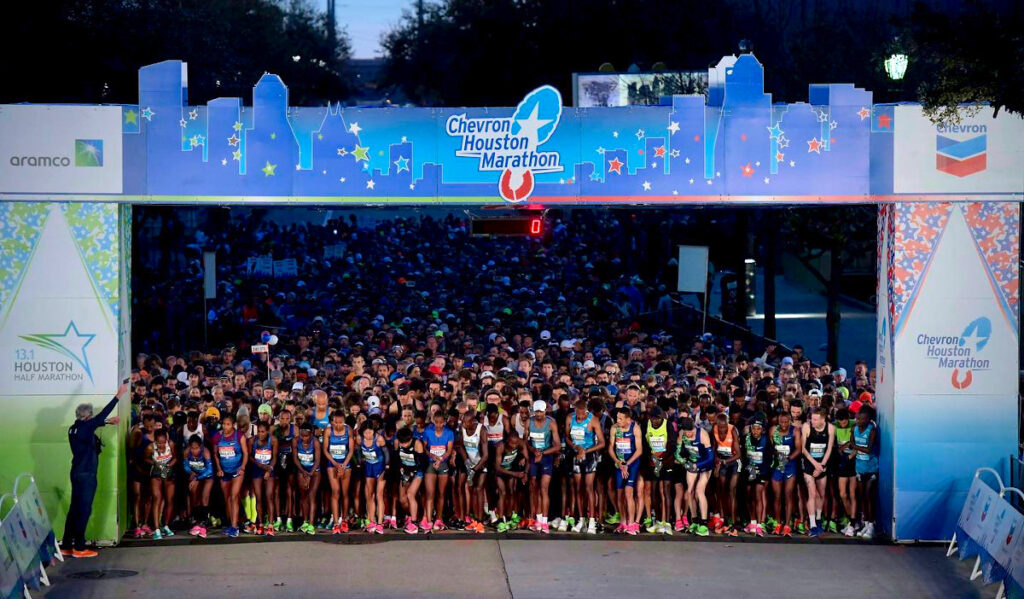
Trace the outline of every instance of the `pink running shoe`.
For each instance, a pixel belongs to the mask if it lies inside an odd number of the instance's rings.
[[[134,532],[134,537],[137,539],[144,538],[145,534],[141,528],[136,528]]]
[[[141,529],[143,536],[147,536],[151,535],[153,531],[152,530],[148,525],[142,525]]]
[[[377,525],[373,522],[369,522],[366,526],[364,530],[368,533],[374,533]]]
[[[757,524],[755,528],[755,534],[759,537],[763,537],[765,536],[765,532],[761,524]]]
[[[205,526],[200,526],[199,529],[198,536],[203,539],[207,538],[207,530]]]
[[[411,520],[406,523],[406,525],[404,529],[406,533],[411,534],[417,534],[418,528]]]
[[[436,519],[434,523],[433,524],[433,529],[437,531],[442,531],[446,529],[446,527],[442,521],[441,519]]]
[[[746,526],[743,530],[744,533],[753,534],[755,534],[756,529],[756,525],[752,522]]]
[[[620,522],[616,528],[614,533],[620,534],[626,532],[628,532],[629,528],[627,524]]]
[[[433,527],[431,522],[425,518],[419,523],[419,527],[422,531],[427,532],[431,531]]]
[[[384,526],[380,524],[377,524],[374,529],[375,534],[383,534],[384,532]]]
[[[200,525],[194,525],[189,531],[189,535],[193,536],[197,536],[200,529]]]
[[[549,530],[550,528],[548,523],[540,523],[538,526],[538,531],[542,533],[543,534],[549,534]]]
[[[626,525],[625,533],[629,535],[636,536],[639,532],[639,524],[637,523]]]
[[[685,530],[686,526],[683,520],[679,519],[677,519],[674,524],[674,528],[673,526],[675,532],[680,532],[684,530]]]

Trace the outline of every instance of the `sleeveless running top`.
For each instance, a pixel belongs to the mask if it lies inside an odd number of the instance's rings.
[[[153,460],[158,467],[166,467],[171,460],[173,456],[170,443],[168,442],[163,451],[160,449],[158,445],[154,444]]]
[[[476,465],[480,459],[480,449],[481,433],[484,427],[478,423],[476,428],[476,432],[471,436],[464,427],[460,427],[464,446],[467,456],[467,462],[472,465]]]
[[[399,446],[398,451],[398,455],[401,465],[406,468],[413,468],[417,466],[417,462],[415,448],[415,440],[407,447]]]
[[[336,435],[333,428],[329,429],[328,442],[328,454],[336,461],[341,462],[348,456],[349,442],[349,428],[347,424],[343,428],[342,434]]]
[[[755,440],[752,434],[748,433],[745,438],[745,447],[747,459],[751,465],[759,467],[764,463],[764,454],[767,444],[767,435],[762,434],[760,440]]]
[[[187,423],[183,427],[183,440],[186,444],[190,440],[193,435],[198,435],[201,439],[205,439],[204,435],[204,431],[203,427],[201,423],[197,423],[197,428],[193,430],[189,430]]]
[[[221,432],[217,433],[215,439],[216,450],[220,461],[221,470],[226,473],[232,474],[237,472],[241,466],[242,458],[242,453],[241,436],[238,430],[234,430],[230,437],[225,435]]]
[[[849,443],[852,437],[852,428],[850,427],[843,428],[836,426],[835,431],[836,442],[837,446]],[[853,452],[852,447],[848,447],[840,453],[840,457],[844,460],[848,460]]]
[[[701,441],[702,427],[696,427],[696,436],[691,440],[685,434],[681,435],[681,442],[677,445],[675,455],[676,461],[680,463],[688,461],[694,464],[700,461],[702,452],[710,451],[710,448],[705,449]],[[681,454],[685,449],[686,455]]]
[[[667,449],[669,432],[667,419],[663,419],[660,427],[654,427],[649,421],[645,435],[648,444],[655,459],[660,459]]]
[[[255,463],[268,466],[271,465],[271,461],[273,456],[273,447],[271,438],[268,436],[265,444],[261,445],[257,439],[253,439],[253,459]]]
[[[330,423],[331,412],[329,408],[326,409],[323,417],[316,417],[316,407],[313,408],[310,420],[314,427],[321,430],[329,427]]]
[[[487,440],[490,445],[493,446],[502,441],[504,436],[503,415],[499,413],[496,423],[494,425],[490,425],[487,417],[485,416],[483,422],[487,432]]]
[[[414,441],[415,440],[420,440],[422,443],[427,444],[427,433],[432,427],[427,427],[421,431],[414,424],[411,428]]]
[[[300,464],[306,471],[312,471],[315,464],[315,445],[314,438],[310,436],[308,446],[303,446],[303,442],[300,438],[296,443],[297,451],[297,457]]]
[[[504,451],[501,462],[501,467],[507,470],[511,468],[511,467],[518,457],[520,449],[509,449]]]
[[[376,464],[382,460],[382,456],[381,447],[377,445],[378,436],[375,432],[369,446],[367,446],[364,441],[360,443],[360,449],[365,463],[370,464]]]
[[[544,423],[538,427],[535,423],[535,419],[531,418],[529,422],[530,439],[533,447],[539,451],[543,451],[551,447],[552,441],[552,437],[550,429],[551,417],[546,417]]]
[[[631,422],[627,430],[624,430],[616,428],[615,437],[615,452],[618,459],[624,461],[630,458],[636,450],[636,440],[633,428],[635,424]]]
[[[733,457],[733,434],[734,427],[729,425],[725,437],[720,437],[718,431],[717,426],[712,429],[715,440],[717,444],[716,451],[719,457],[723,459],[727,459]]]
[[[295,429],[294,424],[288,424],[288,432],[284,434],[279,433],[282,429],[279,426],[276,431],[279,442],[279,453],[287,455],[292,452],[291,443],[295,436]]]
[[[853,427],[853,434],[854,443],[858,448],[870,451],[870,453],[858,453],[856,457],[858,472],[874,472],[877,468],[877,457],[875,448],[869,446],[870,442],[870,434],[876,425],[872,422],[862,431],[859,426]]]
[[[596,444],[596,435],[591,429],[589,425],[594,415],[588,412],[587,416],[582,422],[577,420],[577,416],[574,411],[571,418],[569,435],[575,445],[583,449],[588,449],[592,447]]]
[[[781,434],[777,427],[773,433],[773,442],[775,447],[776,457],[776,468],[781,471],[786,467],[789,461],[789,457],[792,451],[795,440],[793,432],[794,428],[791,424],[786,434]]]
[[[525,438],[526,427],[523,423],[518,413],[514,415],[513,422],[513,426],[516,430],[518,434],[521,438]]]
[[[819,431],[810,425],[810,431],[805,442],[804,448],[813,459],[820,462],[824,458],[828,445],[828,425],[826,424],[823,430]]]

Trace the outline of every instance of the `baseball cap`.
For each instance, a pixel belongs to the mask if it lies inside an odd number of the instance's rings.
[[[295,382],[292,387],[292,391],[302,391],[304,388],[304,384],[301,382]]]
[[[375,395],[370,395],[367,400],[367,405],[369,409],[376,408],[380,408],[380,398]]]
[[[546,412],[548,407],[547,403],[543,400],[536,400],[533,404],[533,412]]]
[[[873,398],[871,393],[867,391],[863,391],[858,395],[857,399],[862,403],[873,404]]]
[[[820,397],[822,396],[822,391],[816,388],[812,388],[808,393],[809,396]]]
[[[552,337],[550,331],[546,330],[542,330],[539,335],[541,340],[548,340]]]
[[[582,365],[583,369],[586,370],[594,369],[596,366],[593,360],[585,360]]]
[[[841,367],[836,370],[834,374],[842,376],[845,378],[847,375],[846,369]]]
[[[221,415],[219,410],[215,407],[211,407],[207,409],[204,415],[205,418],[213,418],[220,419]]]
[[[792,365],[793,361],[792,357],[788,356],[786,356],[781,360],[781,364],[784,365]]]

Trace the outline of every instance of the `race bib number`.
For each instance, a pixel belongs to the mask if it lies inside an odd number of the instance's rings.
[[[719,446],[717,451],[720,456],[725,457],[732,457],[732,447],[728,446]]]
[[[575,444],[580,444],[585,440],[586,430],[582,428],[575,427],[570,429],[570,434],[572,439]]]
[[[630,440],[626,439],[617,439],[615,443],[616,451],[618,454],[623,455],[632,453],[632,444]]]
[[[823,443],[810,443],[810,453],[813,458],[818,459],[824,457],[827,448],[827,444]]]
[[[664,452],[666,448],[666,439],[659,437],[655,437],[650,439],[650,444],[652,452],[659,453]]]
[[[430,452],[432,456],[438,457],[442,457],[446,452],[446,446],[442,445],[431,445],[430,448]]]
[[[546,449],[546,444],[545,440],[546,436],[544,432],[531,432],[530,434],[532,443],[535,448],[540,450]]]
[[[272,449],[256,449],[254,455],[256,461],[262,464],[270,464],[272,457]]]
[[[218,449],[218,453],[221,459],[232,459],[237,455],[233,446],[220,446]]]
[[[763,453],[760,451],[752,451],[748,454],[750,460],[752,464],[761,464],[763,461]]]
[[[791,452],[790,446],[786,445],[776,445],[776,451],[780,457],[788,458]]]
[[[299,461],[302,465],[306,466],[310,466],[314,464],[314,455],[312,454],[299,453],[298,455]]]
[[[334,460],[343,459],[347,456],[348,446],[345,444],[333,444],[329,446],[329,452]]]

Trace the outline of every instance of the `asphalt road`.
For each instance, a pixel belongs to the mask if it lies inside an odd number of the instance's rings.
[[[317,539],[296,542],[203,544],[121,547],[101,550],[99,558],[69,561],[49,568],[53,586],[34,596],[79,598],[100,597],[194,598],[234,596],[250,598],[318,597],[389,598],[553,598],[725,596],[731,599],[777,597],[969,597],[994,596],[995,590],[967,580],[971,565],[945,558],[943,548],[862,544],[683,542],[656,542],[611,540],[539,540],[447,537],[398,539],[371,543],[330,542]],[[113,577],[118,569],[136,573],[124,578]]]

